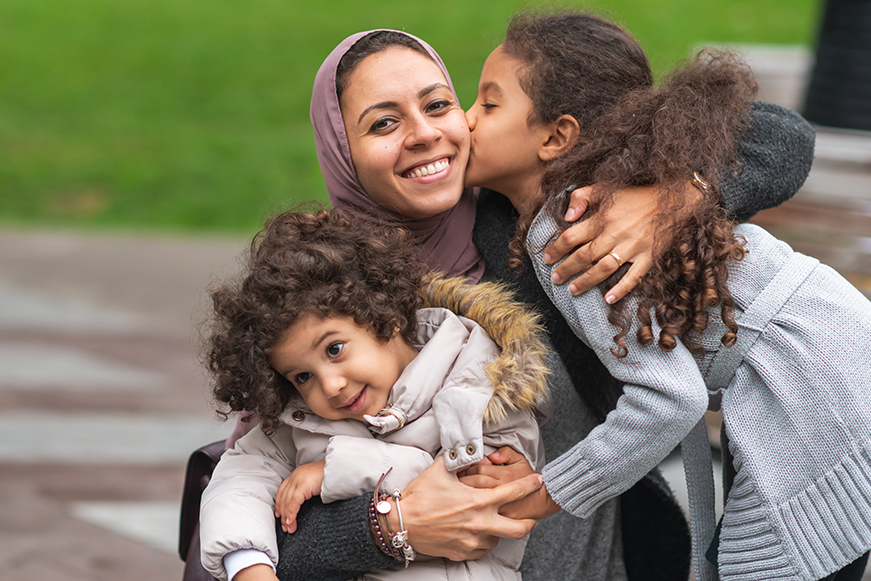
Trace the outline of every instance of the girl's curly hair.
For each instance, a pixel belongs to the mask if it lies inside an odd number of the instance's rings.
[[[267,434],[273,432],[294,390],[292,384],[270,367],[270,348],[285,338],[290,327],[304,316],[312,314],[318,317],[345,316],[374,333],[379,340],[387,341],[397,332],[411,345],[416,333],[416,312],[423,302],[419,293],[423,277],[428,271],[406,232],[399,228],[356,220],[347,212],[336,209],[312,213],[286,212],[270,219],[252,241],[242,273],[235,279],[211,291],[213,313],[204,342],[206,366],[213,378],[213,396],[218,404],[218,414],[226,418],[230,412],[245,411],[258,418]]]
[[[719,192],[721,173],[728,168],[740,169],[735,158],[735,139],[749,124],[749,106],[757,87],[748,66],[732,53],[708,49],[700,52],[693,60],[671,75],[661,87],[655,87],[646,57],[630,34],[613,23],[591,15],[570,13],[539,17],[524,16],[511,23],[505,47],[526,64],[523,73],[528,87],[546,86],[556,93],[577,96],[572,108],[549,113],[548,118],[570,113],[579,123],[581,135],[571,152],[547,165],[540,195],[531,212],[521,218],[513,248],[521,244],[535,215],[545,206],[561,227],[554,238],[569,226],[563,218],[568,202],[568,194],[553,196],[571,186],[597,185],[586,216],[593,220],[594,231],[603,229],[603,210],[612,204],[612,194],[623,185],[659,185],[657,231],[668,233],[656,239],[658,261],[634,291],[641,299],[635,314],[641,325],[636,337],[642,346],[656,341],[664,351],[674,349],[678,337],[695,353],[703,352],[696,338],[707,326],[709,309],[718,306],[728,331],[721,340],[727,347],[735,342],[737,329],[733,316],[734,302],[727,286],[727,262],[744,258],[743,243],[734,236],[734,224],[721,206]],[[609,321],[617,327],[615,356],[624,357],[627,349],[623,340],[630,326],[625,299],[611,306]],[[687,205],[685,190],[696,172],[707,182],[699,190],[700,202]],[[547,108],[541,90],[528,90],[537,117]],[[595,68],[596,90],[580,86],[588,82],[586,68]],[[550,77],[570,64],[576,69],[557,81]],[[650,314],[651,308],[662,331],[655,339]]]

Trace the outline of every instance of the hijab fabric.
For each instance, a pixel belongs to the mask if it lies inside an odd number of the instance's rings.
[[[358,40],[377,30],[355,33],[342,41],[323,62],[315,78],[312,94],[310,116],[313,127],[319,165],[325,180],[332,207],[351,207],[367,218],[399,224],[410,232],[415,242],[422,250],[423,258],[431,269],[453,276],[466,276],[476,282],[481,278],[484,266],[483,258],[472,242],[472,231],[474,226],[477,190],[468,188],[464,190],[458,204],[451,209],[430,218],[420,219],[410,218],[386,209],[376,203],[363,189],[358,179],[352,162],[349,145],[336,90],[336,69],[342,57]],[[448,72],[439,55],[423,40],[401,31],[394,31],[407,36],[420,44],[439,67],[454,92]]]

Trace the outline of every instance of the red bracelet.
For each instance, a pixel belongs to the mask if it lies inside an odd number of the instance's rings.
[[[378,514],[375,509],[375,503],[374,498],[370,500],[369,510],[370,532],[381,551],[393,558],[397,560],[403,560],[395,551],[397,550],[391,545],[393,544],[386,541],[378,518]]]

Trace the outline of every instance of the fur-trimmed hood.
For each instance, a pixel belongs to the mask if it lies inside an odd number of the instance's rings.
[[[428,277],[421,292],[424,299],[424,307],[441,307],[478,323],[501,349],[501,354],[487,366],[487,376],[494,386],[494,393],[488,405],[484,418],[486,423],[503,422],[508,410],[518,410],[534,412],[547,400],[547,377],[550,371],[546,364],[546,349],[543,339],[545,332],[539,316],[514,299],[513,294],[503,285],[488,282],[471,285],[463,278],[448,278],[435,274]]]

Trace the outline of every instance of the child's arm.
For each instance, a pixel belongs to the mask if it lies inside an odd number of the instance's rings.
[[[272,438],[266,436],[258,426],[238,441],[234,449],[225,451],[202,498],[200,518],[201,554],[204,568],[219,579],[226,579],[228,574],[223,558],[233,552],[244,549],[254,549],[266,554],[273,565],[278,562],[278,550],[275,530],[274,501],[277,490],[283,479],[290,475],[296,455],[289,426],[280,426]]]
[[[531,258],[543,287],[580,338],[590,345],[612,375],[625,383],[624,393],[618,400],[616,409],[582,441],[560,457],[550,462],[543,471],[547,491],[562,508],[584,518],[603,502],[624,492],[654,467],[677,446],[702,417],[708,405],[707,389],[692,354],[680,343],[670,352],[664,352],[656,345],[642,347],[634,340],[637,321],[624,338],[628,348],[628,356],[618,360],[611,352],[615,330],[608,320],[609,307],[597,289],[576,297],[570,295],[565,287],[549,283],[552,267],[545,266],[538,255]],[[555,229],[548,216],[540,215],[530,230],[531,249]],[[635,312],[631,303],[626,312]],[[654,325],[654,335],[660,330]]]
[[[289,477],[285,479],[279,487],[276,497],[275,516],[280,519],[282,530],[288,533],[295,533],[297,526],[296,517],[303,503],[313,497],[321,495],[321,489],[324,478],[324,461],[302,464],[294,470]]]
[[[366,439],[349,436],[332,436],[327,449],[321,499],[326,502],[355,497],[363,493],[372,494],[382,474],[392,468],[382,485],[385,490],[402,489],[434,462],[433,457],[424,450],[416,447],[391,443],[376,439]]]

